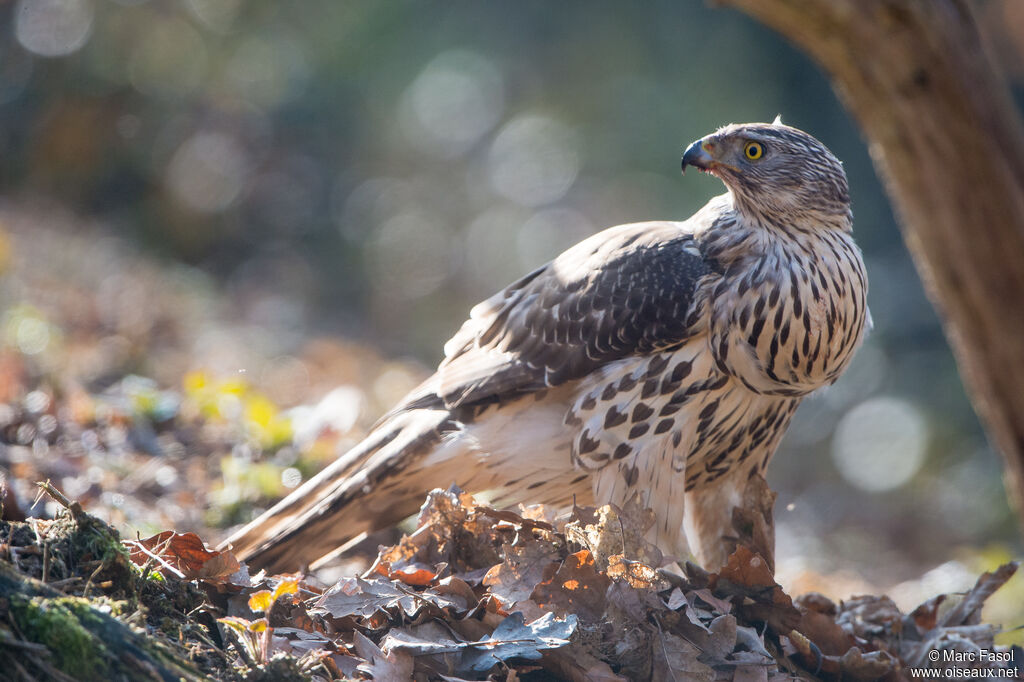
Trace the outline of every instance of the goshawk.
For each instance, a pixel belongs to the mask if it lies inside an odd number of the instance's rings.
[[[813,136],[778,122],[728,125],[688,146],[681,162],[716,175],[728,189],[684,222],[657,221],[616,226],[589,237],[472,309],[468,320],[447,344],[438,371],[382,418],[366,439],[227,541],[253,567],[290,571],[321,558],[362,534],[394,523],[415,512],[428,490],[456,483],[467,491],[491,491],[495,506],[535,502],[565,506],[573,501],[622,504],[634,494],[657,515],[652,540],[680,559],[690,553],[711,570],[724,562],[733,511],[750,476],[764,471],[802,398],[839,378],[860,343],[868,320],[866,275],[860,252],[851,236],[852,220],[846,175],[839,160]]]

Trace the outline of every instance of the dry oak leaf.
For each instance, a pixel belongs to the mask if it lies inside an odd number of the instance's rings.
[[[436,573],[441,572],[436,568],[445,563],[445,557],[440,547],[440,537],[428,522],[409,535],[404,535],[396,545],[380,548],[378,555],[370,570],[391,577],[392,573],[399,571],[408,571],[411,566],[414,571],[421,570]]]
[[[500,623],[491,635],[471,644],[473,648],[465,652],[462,662],[462,669],[478,673],[486,672],[498,663],[516,658],[531,660],[541,659],[542,650],[561,648],[570,644],[570,638],[577,628],[577,618],[572,615],[560,620],[550,613],[539,619],[525,624],[523,614],[517,612],[511,614]]]
[[[419,563],[409,563],[394,569],[388,561],[378,561],[374,566],[373,571],[391,580],[397,580],[408,585],[422,587],[429,585],[437,578],[437,572],[431,568]]]
[[[654,568],[640,561],[631,561],[622,555],[614,555],[608,558],[607,575],[614,580],[625,580],[633,589],[646,589],[658,592],[667,589],[669,585]]]
[[[140,566],[152,561],[157,562],[158,568],[171,569],[186,580],[202,580],[210,582],[226,582],[229,577],[240,570],[241,565],[230,551],[210,551],[196,533],[176,533],[172,531],[165,531],[145,539],[124,541],[132,562]]]
[[[395,629],[389,632],[380,647],[387,652],[402,651],[417,657],[424,656],[434,657],[446,654],[458,654],[460,658],[447,657],[443,661],[461,673],[484,673],[499,663],[515,658],[533,660],[540,659],[542,650],[556,649],[569,645],[569,639],[576,627],[575,618],[557,619],[550,612],[541,618],[526,624],[522,614],[517,612],[504,619],[493,632],[476,641],[465,641],[436,622],[430,622],[420,626]]]
[[[710,587],[717,595],[730,597],[739,613],[749,620],[765,621],[773,631],[785,635],[798,626],[802,615],[794,606],[792,600],[775,581],[771,570],[765,559],[744,546],[739,546],[730,556],[727,563],[711,581]]]
[[[1019,566],[1018,562],[1011,562],[1001,566],[994,571],[985,573],[978,578],[975,585],[956,606],[945,613],[939,622],[941,626],[975,625],[979,623],[981,610],[986,600],[1015,574]]]
[[[366,661],[358,666],[357,671],[371,675],[372,679],[384,682],[401,682],[412,679],[414,664],[413,658],[409,654],[399,650],[391,651],[386,654],[375,644],[359,631],[355,630],[353,634],[353,643],[357,654]]]
[[[586,549],[568,556],[551,578],[538,584],[531,594],[531,599],[538,605],[559,615],[573,613],[585,621],[597,621],[603,617],[606,609],[606,593],[611,581],[608,576],[596,570],[593,555]]]
[[[787,638],[800,656],[801,661],[806,668],[823,673],[830,678],[836,678],[846,680],[877,680],[898,668],[898,660],[886,651],[873,651],[865,654],[856,646],[850,648],[840,655],[824,654],[814,648],[811,641],[798,631],[792,631]]]
[[[628,678],[615,673],[607,663],[593,656],[580,643],[574,643],[566,647],[557,650],[545,652],[543,660],[545,671],[551,674],[555,679],[564,680],[568,682],[631,682]]]
[[[478,569],[486,569],[501,561],[497,549],[505,535],[494,528],[494,522],[486,518],[481,507],[472,496],[453,486],[447,490],[435,489],[430,492],[417,517],[418,530],[409,539],[418,538],[415,543],[421,545],[428,540],[436,544],[431,546],[438,561],[430,561],[418,551],[416,559],[430,563],[445,561],[450,562],[453,573],[461,574]]]
[[[650,566],[661,566],[664,557],[656,546],[646,540],[646,533],[655,524],[655,517],[652,511],[641,506],[633,496],[622,509],[612,505],[605,505],[599,508],[583,507],[574,507],[571,517],[564,530],[567,539],[590,550],[600,570],[607,568],[610,557],[619,554],[632,561],[639,561]]]
[[[421,591],[414,591],[380,577],[375,577],[365,580],[356,576],[338,582],[317,599],[313,606],[314,611],[325,613],[335,618],[342,618],[353,615],[368,618],[385,611],[396,610],[408,617],[412,617],[424,607],[432,606],[441,609],[458,607],[458,603],[450,598],[427,590]]]
[[[381,650],[388,651],[401,650],[415,657],[460,652],[467,647],[468,643],[436,621],[429,621],[421,625],[391,629],[381,642]]]
[[[857,643],[853,637],[836,624],[835,617],[837,610],[835,604],[822,594],[812,592],[799,596],[794,603],[801,612],[801,621],[796,629],[805,637],[816,645],[822,654],[827,655],[840,656]]]
[[[502,600],[508,606],[513,606],[516,602],[528,599],[537,585],[550,577],[555,571],[560,555],[559,548],[553,544],[536,541],[532,541],[519,545],[504,545],[504,561],[490,568],[481,584],[489,588],[490,593]]]
[[[863,640],[870,642],[877,640],[882,644],[888,641],[891,634],[900,635],[903,616],[897,605],[888,596],[861,595],[842,601],[836,621],[845,631]]]
[[[668,633],[659,633],[652,645],[653,661],[652,682],[704,681],[709,682],[715,679],[715,673],[712,668],[697,659],[701,652],[697,647],[678,636]]]

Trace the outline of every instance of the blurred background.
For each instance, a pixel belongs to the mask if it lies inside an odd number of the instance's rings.
[[[200,529],[209,541],[255,514],[349,444],[393,401],[430,370],[470,306],[592,232],[623,222],[686,218],[723,187],[711,176],[679,174],[679,157],[686,144],[728,122],[782,119],[819,137],[845,162],[852,188],[857,236],[868,263],[875,330],[841,382],[804,403],[769,472],[778,500],[780,576],[793,590],[820,589],[836,597],[891,588],[902,604],[971,583],[975,571],[1021,552],[1020,536],[1002,489],[1000,464],[968,403],[935,312],[924,295],[860,136],[821,73],[788,43],[735,11],[709,9],[700,2],[475,3],[230,0],[22,0],[0,2],[0,402],[0,464],[22,506],[32,503],[31,480],[45,475],[125,530]],[[1024,2],[990,0],[976,4],[994,53],[1019,102],[1024,102]]]

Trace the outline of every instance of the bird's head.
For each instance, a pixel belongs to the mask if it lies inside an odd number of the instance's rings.
[[[715,175],[723,181],[732,195],[737,209],[754,217],[790,224],[823,222],[831,224],[851,222],[847,177],[841,163],[821,142],[801,130],[784,125],[777,118],[775,123],[730,124],[692,143],[682,156],[682,169],[692,166]]]

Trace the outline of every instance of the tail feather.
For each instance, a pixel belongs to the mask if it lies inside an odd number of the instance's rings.
[[[429,455],[445,437],[445,433],[457,428],[447,410],[421,410],[395,413],[376,427],[367,438],[259,517],[242,528],[221,544],[254,569],[264,568],[273,573],[309,565],[360,535],[393,525],[415,512],[422,501],[424,490],[452,483],[442,479],[448,467],[424,467],[417,463],[433,458]]]

